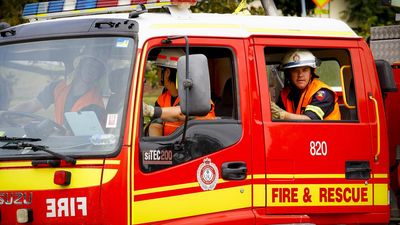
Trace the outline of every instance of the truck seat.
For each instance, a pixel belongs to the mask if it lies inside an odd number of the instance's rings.
[[[122,69],[117,69],[112,71],[108,74],[108,78],[109,86],[111,92],[106,108],[106,112],[109,114],[118,113],[124,104],[125,90],[121,89],[121,85],[125,85],[127,81],[127,73],[129,72],[129,68],[120,68]]]
[[[340,104],[341,119],[343,120],[347,120],[354,121],[358,120],[357,112],[357,108],[352,109],[348,108],[343,104]],[[354,81],[355,80],[351,79],[349,87],[349,89],[347,92],[347,103],[351,106],[357,106],[356,97],[355,92]]]
[[[215,103],[215,112],[216,116],[223,118],[230,118],[234,117],[234,102],[232,84],[232,80],[230,77],[225,83],[223,90],[222,95],[219,101]]]

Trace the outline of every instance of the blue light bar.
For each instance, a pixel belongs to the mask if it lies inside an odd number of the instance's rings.
[[[67,17],[87,15],[97,14],[101,14],[117,12],[130,12],[135,10],[139,4],[144,4],[147,9],[160,8],[168,5],[172,5],[171,0],[54,0],[54,1],[35,3],[26,4],[24,8],[22,17],[25,19],[34,20]]]
[[[51,1],[49,2],[48,13],[61,12],[63,10],[64,4],[64,0],[59,0],[55,1]]]
[[[23,16],[26,16],[33,15],[37,14],[38,8],[39,3],[33,3],[25,5],[23,12]]]
[[[85,9],[89,9],[96,8],[97,0],[77,0],[76,5],[76,9],[80,10]]]

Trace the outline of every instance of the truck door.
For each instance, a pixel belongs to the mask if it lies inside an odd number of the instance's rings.
[[[139,141],[134,154],[133,195],[133,224],[140,224],[144,223],[159,224],[169,223],[178,224],[200,224],[207,220],[207,224],[233,224],[254,223],[254,215],[251,210],[252,200],[252,194],[251,175],[252,167],[250,159],[251,153],[251,139],[248,128],[251,120],[240,119],[245,115],[249,115],[250,106],[246,103],[248,96],[246,75],[239,78],[238,74],[246,74],[246,67],[243,58],[245,54],[236,54],[243,51],[243,43],[238,40],[218,38],[214,39],[190,38],[190,54],[202,54],[207,57],[210,74],[212,110],[215,115],[205,119],[200,117],[190,118],[188,123],[184,149],[177,146],[181,142],[184,129],[183,123],[179,121],[170,122],[149,117],[143,117],[139,116],[136,137]],[[162,45],[163,38],[157,38],[147,42],[142,52],[141,68],[143,72],[139,78],[138,101],[136,105],[148,104],[154,106],[174,106],[179,105],[179,100],[173,92],[169,85],[175,82],[176,77],[172,77],[176,72],[173,67],[159,63],[159,61],[176,61],[185,48],[184,39],[176,39],[169,45]],[[162,127],[163,136],[156,136],[152,129]],[[168,130],[171,134],[166,134],[167,125],[176,129]]]
[[[361,57],[356,40],[338,40],[303,38],[258,38],[254,38],[260,90],[263,119],[266,160],[266,215],[259,215],[267,221],[272,218],[279,218],[281,223],[296,222],[308,222],[316,223],[326,220],[337,223],[365,222],[378,221],[385,218],[385,207],[387,207],[387,175],[382,171],[378,173],[375,169],[374,157],[376,153],[376,120],[371,111],[373,102],[368,99],[363,72],[361,65]],[[280,68],[281,59],[290,49],[309,49],[321,62],[320,66],[315,71],[320,80],[329,85],[332,91],[337,95],[340,108],[341,119],[332,121],[316,120],[309,121],[272,119],[270,105],[270,101],[278,102],[282,88],[289,85],[288,79]],[[325,95],[323,94],[314,98],[323,100]]]

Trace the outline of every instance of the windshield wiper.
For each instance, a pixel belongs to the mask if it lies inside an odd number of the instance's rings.
[[[61,154],[50,150],[49,151],[48,146],[43,145],[39,145],[28,143],[26,142],[34,142],[42,140],[39,138],[31,138],[9,137],[3,136],[5,137],[0,137],[0,142],[7,142],[6,144],[0,147],[0,149],[22,150],[32,150],[33,152],[42,151],[54,156],[62,160],[64,160],[68,163],[74,165],[76,164],[76,160],[74,158],[67,156]]]
[[[23,141],[30,142],[37,142],[43,140],[39,138],[34,138],[18,137],[14,137],[0,136],[0,142],[19,142]]]

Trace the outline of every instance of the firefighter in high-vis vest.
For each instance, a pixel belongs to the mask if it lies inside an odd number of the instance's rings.
[[[281,64],[281,69],[283,69],[285,77],[285,86],[281,91],[277,103],[271,102],[272,119],[295,120],[340,120],[341,118],[338,103],[337,104],[338,98],[335,92],[326,84],[319,80],[315,70],[319,65],[319,61],[309,50],[301,49],[295,49],[288,52],[283,58]]]
[[[75,69],[72,73],[73,78],[70,83],[63,79],[54,81],[47,85],[38,95],[35,99],[16,106],[11,110],[27,112],[35,112],[41,109],[46,109],[53,105],[54,105],[54,121],[58,124],[63,125],[65,121],[65,112],[93,111],[96,115],[99,122],[103,123],[105,120],[105,107],[102,98],[102,96],[97,87],[101,78],[105,77],[106,70],[105,63],[99,59],[95,57],[87,55],[83,55],[74,60]]]
[[[177,77],[177,63],[180,56],[184,56],[186,54],[180,49],[167,48],[161,50],[157,57],[155,64],[157,65],[158,71],[159,85],[164,86],[164,90],[155,103],[155,107],[150,107],[144,103],[144,113],[146,116],[149,107],[152,111],[152,117],[160,117],[160,119],[154,121],[149,127],[149,136],[167,136],[174,132],[178,127],[182,125],[186,117],[181,113],[179,104],[180,100],[176,83]],[[213,103],[210,111],[205,117],[196,117],[196,119],[211,119],[215,118],[214,107]]]

